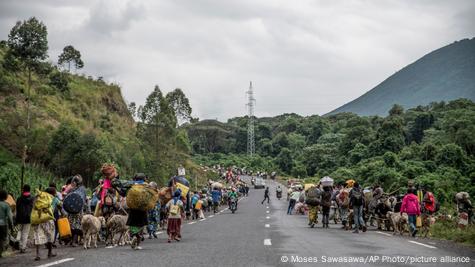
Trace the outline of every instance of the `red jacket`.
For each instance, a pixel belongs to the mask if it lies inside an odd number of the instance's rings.
[[[417,196],[411,193],[404,196],[401,207],[400,213],[406,213],[409,215],[420,215],[420,207],[419,202]]]

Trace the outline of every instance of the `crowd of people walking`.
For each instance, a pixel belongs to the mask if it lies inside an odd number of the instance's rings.
[[[161,188],[143,173],[138,173],[130,180],[120,180],[114,164],[104,164],[101,169],[102,176],[97,187],[92,189],[89,195],[80,174],[67,179],[59,189],[54,182],[44,189],[33,192],[28,184],[23,185],[21,195],[15,199],[4,190],[0,190],[0,258],[7,244],[21,254],[26,253],[28,248],[35,248],[35,260],[41,260],[41,248],[46,246],[48,259],[55,257],[54,248],[61,246],[75,247],[82,244],[85,249],[91,248],[91,242],[97,247],[97,239],[104,241],[105,245],[120,245],[129,244],[135,250],[142,249],[140,245],[145,238],[156,239],[159,229],[166,229],[169,242],[179,242],[182,237],[181,228],[183,220],[194,220],[204,218],[205,213],[217,213],[221,205],[229,205],[231,199],[247,195],[250,187],[234,172],[229,170],[219,182],[210,181],[200,190],[191,191],[188,183],[184,176],[171,177],[169,184]]]

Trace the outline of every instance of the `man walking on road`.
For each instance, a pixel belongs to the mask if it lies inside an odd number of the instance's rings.
[[[287,212],[288,215],[291,215],[294,208],[296,204],[300,197],[300,193],[301,194],[299,190],[292,192],[291,196],[290,197],[289,204]]]
[[[267,198],[267,200],[268,204],[270,202],[269,193],[269,187],[266,187],[264,194],[264,199],[261,203],[262,205]]]
[[[355,229],[353,233],[359,233],[359,229],[362,228],[364,233],[365,231],[366,233],[366,227],[364,223],[363,216],[364,199],[362,190],[357,182],[355,182],[353,188],[350,192],[349,199],[350,197],[350,204],[353,208],[353,212],[354,218]]]

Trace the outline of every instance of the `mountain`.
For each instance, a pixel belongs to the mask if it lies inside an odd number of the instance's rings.
[[[437,101],[447,101],[461,98],[465,98],[475,100],[475,38],[458,41],[434,51],[428,54],[394,74],[366,93],[354,100],[330,112],[328,115],[345,112],[351,112],[361,115],[376,115],[385,116],[394,104],[398,104],[406,108],[410,108],[431,103]]]

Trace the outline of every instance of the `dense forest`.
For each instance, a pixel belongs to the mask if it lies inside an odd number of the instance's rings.
[[[70,45],[66,45],[56,63],[48,54],[47,28],[42,22],[33,17],[28,20],[19,22],[12,28],[7,40],[0,41],[0,187],[16,193],[19,189],[24,158],[24,181],[34,187],[45,186],[51,181],[62,181],[69,176],[80,173],[85,179],[86,185],[93,186],[99,177],[100,166],[106,162],[112,162],[116,164],[122,177],[129,178],[136,172],[144,172],[154,180],[162,184],[175,174],[178,166],[186,166],[190,176],[200,176],[204,175],[189,157],[190,147],[186,132],[178,127],[178,121],[190,121],[192,108],[182,90],[176,89],[164,94],[157,85],[152,90],[144,105],[138,107],[133,103],[126,104],[122,96],[120,87],[116,84],[105,82],[103,78],[75,73],[87,63],[82,61],[80,52]]]
[[[210,165],[219,163],[245,165],[258,170],[279,170],[280,174],[303,178],[329,175],[338,180],[355,179],[366,185],[380,184],[388,191],[404,190],[409,178],[428,186],[437,194],[441,202],[451,199],[456,191],[466,191],[475,194],[475,103],[465,98],[444,103],[440,102],[407,110],[398,105],[393,106],[387,117],[363,117],[350,113],[342,113],[325,117],[315,116],[304,117],[294,114],[286,114],[271,118],[256,118],[256,144],[258,156],[251,160],[245,156],[247,139],[246,135],[247,117],[234,118],[225,123],[214,121],[202,121],[186,125],[195,159],[201,163]]]

